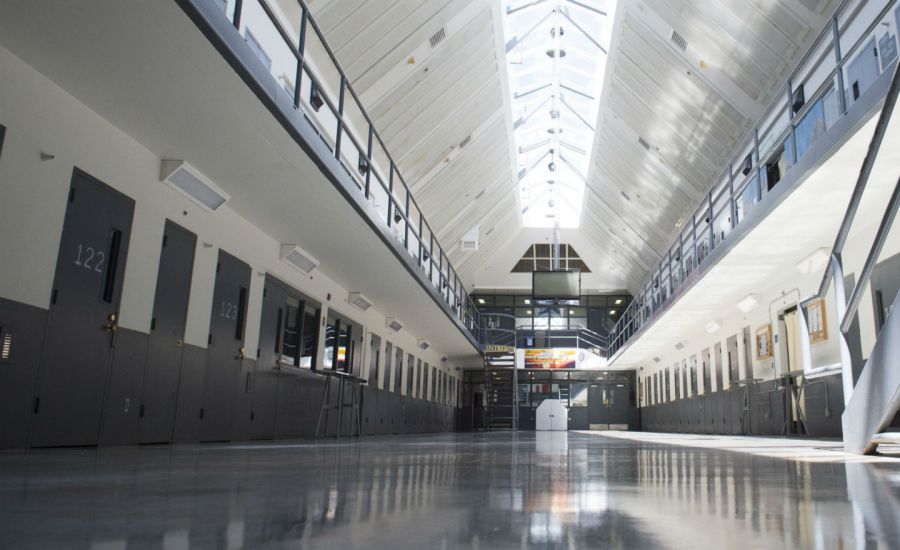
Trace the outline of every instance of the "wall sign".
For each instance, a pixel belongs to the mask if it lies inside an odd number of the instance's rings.
[[[771,358],[773,357],[772,333],[772,328],[771,324],[766,324],[756,329],[756,353],[759,360]]]
[[[825,305],[825,301],[820,299],[810,303],[807,307],[807,317],[810,342],[815,343],[827,340],[827,323]]]
[[[524,368],[558,369],[559,368],[575,368],[577,361],[577,349],[573,348],[554,348],[550,349],[524,349]]]

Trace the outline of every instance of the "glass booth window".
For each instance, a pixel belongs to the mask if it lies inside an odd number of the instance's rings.
[[[394,392],[399,394],[402,390],[403,356],[403,350],[397,346],[396,350],[394,368]]]
[[[329,313],[326,324],[324,368],[350,373],[354,371],[355,363],[355,344],[354,337],[362,331],[346,320]]]

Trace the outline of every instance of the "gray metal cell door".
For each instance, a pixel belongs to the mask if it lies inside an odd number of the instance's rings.
[[[608,407],[606,403],[608,396],[608,390],[606,384],[592,383],[589,388],[588,403],[589,428],[595,430],[605,430],[609,429],[609,420]]]
[[[76,170],[72,178],[52,291],[40,373],[33,411],[34,415],[31,442],[33,446],[95,445],[98,441],[105,392],[115,339],[122,285],[134,208],[134,201],[102,183]]]
[[[207,359],[203,398],[200,414],[200,441],[225,441],[233,438],[235,427],[236,413],[244,412],[246,385],[250,384],[249,375],[245,381],[242,376],[243,346],[247,299],[251,272],[249,265],[220,249],[218,259],[208,340]]]
[[[139,415],[140,419],[139,442],[144,443],[168,442],[172,440],[175,418],[179,381],[182,365],[183,342],[196,243],[196,235],[170,221],[166,221],[162,242],[153,309],[148,358],[145,366]]]
[[[631,391],[632,385],[626,382],[608,382],[604,383],[591,383],[589,391],[588,401],[589,413],[589,429],[611,430],[628,430],[633,416],[632,412],[635,406],[631,399]]]
[[[624,382],[608,384],[610,398],[608,404],[609,423],[610,429],[619,430],[628,430],[632,416],[632,411],[636,406],[631,397],[632,385]]]
[[[274,437],[278,387],[279,363],[281,357],[280,338],[288,314],[286,308],[288,294],[286,290],[271,280],[267,280],[264,291],[259,338],[259,352],[255,369],[253,373],[250,418],[250,439],[270,439]]]

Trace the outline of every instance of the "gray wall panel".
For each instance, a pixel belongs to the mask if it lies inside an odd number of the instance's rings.
[[[177,443],[196,442],[198,438],[199,416],[202,400],[207,358],[206,349],[191,345],[185,344],[182,357],[182,370],[179,383],[173,440]]]
[[[138,440],[138,428],[140,421],[142,382],[149,345],[149,335],[128,329],[121,328],[117,331],[112,363],[107,387],[99,441],[100,445],[117,445],[136,444]]]
[[[34,404],[34,393],[38,372],[45,325],[47,320],[47,310],[0,298],[0,330],[11,335],[13,344],[10,359],[0,363],[0,448],[18,448],[27,446],[29,442],[29,432]]]

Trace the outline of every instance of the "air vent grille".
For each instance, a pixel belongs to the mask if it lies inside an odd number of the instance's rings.
[[[5,332],[0,329],[0,361],[8,361],[12,359],[13,339],[13,335],[9,332]]]
[[[649,150],[650,148],[649,144],[641,137],[638,138],[638,142],[645,150]]]
[[[478,193],[475,197],[475,200],[477,200],[481,198],[485,193],[485,191],[484,189]]]
[[[432,49],[442,42],[446,37],[446,33],[445,28],[441,27],[440,29],[429,38],[429,44]]]
[[[682,52],[685,52],[687,48],[687,41],[678,31],[673,29],[672,31],[671,38],[672,43],[676,45]]]
[[[470,143],[471,139],[471,135],[470,135],[465,138],[459,143],[459,148],[461,149],[468,145]]]

